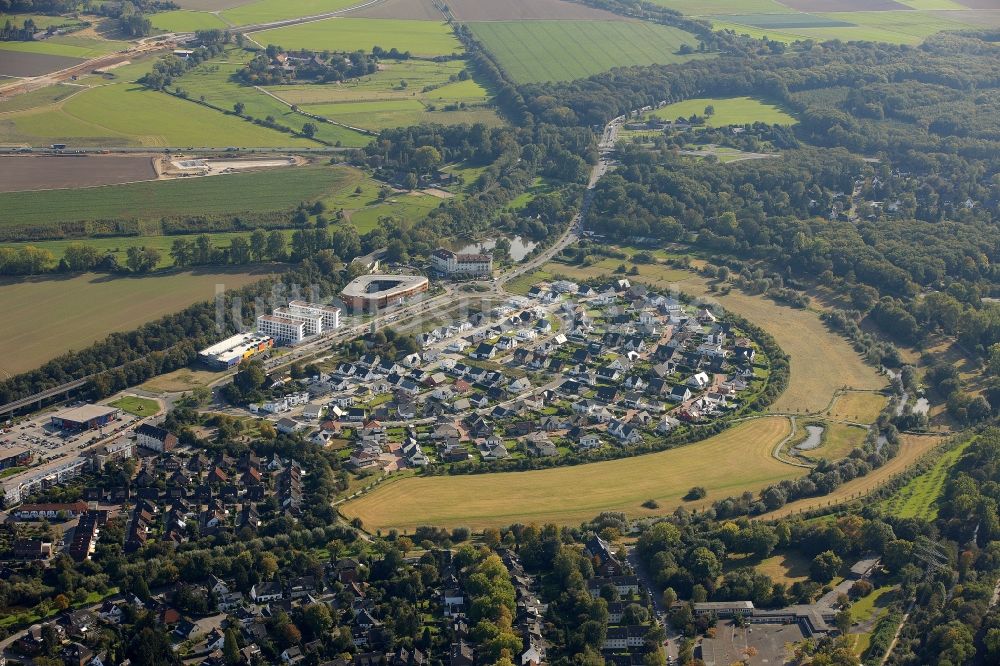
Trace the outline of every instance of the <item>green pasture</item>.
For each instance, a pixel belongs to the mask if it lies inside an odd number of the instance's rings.
[[[0,226],[13,227],[79,220],[126,219],[138,217],[149,220],[185,215],[235,213],[242,211],[262,212],[288,210],[303,201],[312,201],[353,187],[362,176],[357,170],[343,167],[302,167],[176,180],[147,182],[78,189],[0,193]]]
[[[696,49],[699,43],[695,36],[677,28],[648,23],[621,21],[581,21],[554,20],[550,21],[503,21],[470,23],[474,34],[496,57],[511,77],[520,83],[575,80],[622,66],[677,63],[704,56],[700,54],[682,55],[677,52],[683,44]]]
[[[221,16],[232,25],[238,26],[262,24],[294,18],[318,15],[341,10],[359,4],[359,0],[296,0],[292,3],[288,0],[260,0],[221,12]]]
[[[453,124],[483,122],[490,125],[500,124],[500,119],[492,109],[484,107],[471,107],[449,111],[438,108],[432,112],[417,99],[410,100],[395,100],[348,102],[302,106],[304,111],[356,127],[372,130],[429,123]]]
[[[9,142],[45,143],[59,141],[97,145],[108,145],[248,147],[314,147],[316,143],[304,138],[255,125],[247,121],[162,92],[148,90],[137,85],[123,83],[95,87],[69,99],[57,109],[28,111],[0,118],[0,143]]]
[[[777,13],[789,11],[787,7],[772,0],[649,0],[654,4],[678,11],[688,15],[705,15],[751,13]]]
[[[182,10],[159,12],[151,15],[150,18],[155,28],[169,32],[193,32],[198,30],[225,29],[228,24],[216,14],[205,12]]]
[[[264,45],[273,44],[289,49],[348,51],[360,50],[369,51],[376,45],[388,50],[394,48],[420,56],[448,55],[463,52],[463,47],[451,31],[447,23],[430,21],[353,18],[333,18],[326,20],[262,31],[252,35],[254,39]]]
[[[36,53],[87,59],[93,58],[123,50],[129,46],[127,42],[99,39],[74,35],[70,34],[52,37],[40,41],[22,42],[0,42],[0,50],[14,51],[28,53]]]
[[[82,27],[86,25],[83,21],[69,17],[61,16],[51,16],[43,14],[21,13],[6,13],[0,12],[0,24],[4,24],[9,20],[15,25],[22,26],[26,19],[31,19],[37,28],[42,29],[47,29],[52,26],[64,28],[78,27]]]
[[[721,127],[731,125],[742,125],[757,122],[782,125],[794,125],[797,119],[776,105],[749,97],[737,97],[735,98],[695,98],[668,105],[650,112],[646,116],[672,121],[680,117],[687,118],[693,115],[704,116],[706,107],[710,106],[714,107],[713,115],[705,117],[705,125],[711,127]]]
[[[11,97],[0,99],[0,114],[27,110],[52,105],[75,93],[80,92],[82,88],[64,84],[57,84]]]
[[[937,516],[937,503],[943,494],[949,470],[955,464],[971,443],[971,439],[940,455],[929,469],[915,477],[879,505],[887,512],[901,518],[911,518],[916,517],[933,521]]]

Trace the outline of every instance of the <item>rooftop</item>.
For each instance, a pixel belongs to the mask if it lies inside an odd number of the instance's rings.
[[[390,295],[425,285],[429,282],[426,277],[417,275],[397,275],[371,274],[361,276],[353,280],[343,289],[342,294],[348,297],[356,297],[380,295]]]
[[[53,418],[77,422],[84,422],[116,413],[121,410],[117,408],[104,405],[97,405],[89,404],[60,411],[53,415]]]

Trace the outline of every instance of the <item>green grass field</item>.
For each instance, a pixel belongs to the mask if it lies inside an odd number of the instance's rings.
[[[333,18],[320,21],[263,31],[252,35],[255,40],[263,44],[276,44],[288,49],[298,49],[344,51],[364,50],[369,51],[376,45],[388,50],[393,48],[421,56],[449,55],[463,52],[463,47],[445,22],[355,18]]]
[[[120,408],[124,411],[140,417],[146,417],[154,415],[160,411],[160,405],[154,400],[132,395],[126,396],[109,404],[114,407]]]
[[[22,111],[52,105],[64,99],[73,94],[82,91],[79,87],[63,84],[57,84],[0,100],[0,114]]]
[[[125,49],[130,45],[126,42],[100,39],[74,35],[73,34],[52,37],[41,41],[23,42],[0,42],[0,51],[6,50],[30,53],[38,53],[87,59],[108,54]]]
[[[225,29],[228,24],[218,16],[212,13],[181,10],[175,11],[153,13],[150,17],[155,28],[169,32],[193,32],[198,30]]]
[[[668,105],[650,112],[647,116],[668,120],[675,120],[680,117],[687,118],[693,115],[704,116],[706,126],[713,127],[747,124],[757,122],[782,125],[793,125],[798,121],[793,115],[776,105],[748,97],[737,97],[735,98],[695,98]],[[705,116],[705,109],[709,106],[715,107],[713,115]]]
[[[349,518],[360,517],[368,530],[394,528],[409,529],[429,524],[445,527],[467,526],[476,529],[522,522],[579,524],[606,510],[622,511],[632,517],[669,513],[680,505],[695,506],[681,499],[694,484],[708,488],[708,497],[701,504],[748,490],[752,492],[777,481],[800,476],[805,470],[781,463],[771,456],[771,448],[789,433],[789,423],[787,418],[771,417],[747,422],[706,440],[664,452],[604,462],[526,472],[406,478],[381,485],[377,489],[340,507],[343,514]],[[661,505],[654,513],[640,505],[652,497]]]
[[[622,66],[676,63],[703,56],[696,54],[684,56],[677,53],[682,44],[697,48],[698,41],[695,36],[677,28],[647,23],[623,21],[505,21],[470,23],[475,35],[495,55],[511,77],[521,83],[574,80]]]
[[[125,264],[128,247],[139,246],[153,248],[160,252],[161,258],[156,268],[169,268],[175,264],[169,253],[175,239],[182,238],[193,241],[201,234],[185,234],[183,235],[153,235],[118,237],[103,237],[67,240],[59,240],[13,243],[0,243],[0,247],[19,247],[29,245],[51,251],[57,261],[65,255],[66,248],[75,243],[81,243],[98,249],[104,254],[113,254],[121,265]],[[248,240],[251,232],[221,232],[208,234],[214,248],[228,248],[234,237],[242,237]],[[289,244],[294,229],[280,230]]]
[[[274,22],[286,19],[317,15],[340,10],[360,4],[359,0],[296,0],[292,3],[288,0],[260,0],[221,12],[221,16],[232,25],[238,26],[251,25]]]
[[[855,448],[863,444],[867,433],[865,428],[838,423],[827,422],[823,424],[824,430],[820,447],[800,452],[802,456],[816,461],[823,459],[830,461],[840,460],[848,455]]]
[[[392,217],[411,224],[426,216],[428,212],[441,204],[441,199],[430,195],[418,193],[396,193],[382,201],[378,197],[382,184],[370,178],[359,178],[348,187],[340,188],[323,199],[329,211],[344,210],[347,217],[360,233],[364,233],[376,227],[380,217]]]
[[[352,189],[361,178],[361,173],[355,169],[326,166],[278,169],[258,172],[166,181],[157,181],[72,190],[0,193],[0,226],[42,225],[54,221],[88,220],[138,217],[142,219],[156,220],[169,216],[256,211],[260,212],[289,210],[301,202],[331,196],[343,190]]]
[[[231,115],[226,115],[193,102],[131,84],[119,83],[92,88],[74,96],[58,106],[25,111],[0,117],[0,143],[26,143],[35,145],[57,142],[91,145],[119,146],[124,145],[195,147],[211,146],[264,147],[310,147],[319,145],[312,141],[256,125]]]
[[[6,13],[0,12],[0,24],[4,24],[9,20],[16,25],[22,25],[26,19],[31,19],[37,28],[42,29],[46,29],[51,26],[62,27],[80,27],[86,24],[82,21],[71,17],[57,16],[51,16],[43,14],[21,13]]]
[[[308,121],[317,126],[316,137],[329,143],[352,147],[362,147],[372,140],[370,136],[335,125],[317,122],[306,116],[292,111],[290,106],[251,86],[242,85],[231,79],[255,54],[233,47],[218,58],[204,62],[177,79],[177,84],[187,92],[191,99],[201,100],[227,111],[232,110],[236,103],[243,103],[245,107],[244,114],[261,120],[271,115],[280,124],[298,130]]]
[[[937,502],[942,496],[949,469],[956,463],[971,443],[971,439],[940,455],[929,469],[911,480],[880,505],[885,511],[902,518],[917,517],[933,521],[937,516]]]
[[[218,284],[227,288],[236,288],[261,279],[272,269],[219,270],[215,269],[153,275],[133,278],[88,274],[71,277],[41,277],[0,282],[0,299],[4,304],[6,316],[0,319],[0,338],[9,349],[16,349],[18,353],[6,355],[0,362],[0,373],[14,374],[35,368],[54,357],[72,349],[79,350],[115,331],[126,331],[197,302],[213,299]],[[59,325],[53,325],[53,313],[58,313]]]
[[[861,423],[871,424],[877,419],[879,414],[888,402],[888,398],[881,394],[866,392],[850,392],[837,396],[831,408],[827,413],[833,419],[850,421]]]
[[[303,108],[311,113],[356,127],[373,130],[431,123],[449,124],[474,123],[480,122],[489,125],[498,125],[503,123],[492,109],[484,107],[470,107],[448,111],[441,109],[429,110],[425,104],[415,98],[395,100],[349,102],[309,105]]]
[[[788,12],[788,8],[772,0],[651,0],[652,3],[690,15],[705,15],[751,13],[769,13]]]

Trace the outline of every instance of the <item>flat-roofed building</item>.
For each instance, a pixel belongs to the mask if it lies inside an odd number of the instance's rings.
[[[328,305],[314,304],[303,301],[294,300],[289,302],[287,310],[291,312],[304,315],[318,315],[322,317],[323,321],[323,330],[329,331],[340,327],[340,316],[341,312],[340,308]]]
[[[14,446],[0,452],[0,470],[29,465],[33,458],[32,452],[28,449],[18,446]]]
[[[233,367],[257,354],[264,352],[273,347],[275,341],[267,335],[252,332],[238,334],[226,339],[199,352],[199,359],[206,364],[215,369],[225,369]]]
[[[341,294],[346,305],[351,309],[369,311],[400,304],[409,298],[429,290],[429,282],[426,277],[417,275],[396,275],[373,274],[361,276],[350,282],[343,290]]]
[[[262,315],[257,318],[257,330],[262,334],[272,337],[280,342],[296,343],[302,341],[306,336],[306,322],[302,321],[298,321],[274,315]]]
[[[324,322],[322,315],[294,311],[289,308],[277,308],[273,310],[272,316],[296,322],[302,322],[304,325],[304,334],[307,336],[317,335],[323,333],[325,329]]]
[[[51,417],[51,422],[54,427],[63,430],[85,431],[103,427],[111,423],[121,415],[121,410],[110,406],[88,404],[60,411]]]

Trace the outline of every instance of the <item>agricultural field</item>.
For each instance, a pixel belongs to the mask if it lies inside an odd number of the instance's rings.
[[[10,42],[0,42],[0,76],[15,77],[28,77],[37,76],[61,70],[79,64],[83,60],[79,58],[49,54],[2,50],[2,45]]]
[[[539,21],[535,22],[495,21],[469,24],[477,38],[494,54],[510,76],[520,83],[575,80],[621,66],[675,63],[706,56],[702,54],[681,55],[677,51],[684,45],[697,49],[698,41],[695,36],[677,28],[648,23],[625,21]]]
[[[78,188],[152,180],[157,177],[152,158],[148,156],[116,156],[71,155],[49,156],[0,156],[0,192],[11,192],[60,188]]]
[[[768,417],[744,423],[709,439],[668,451],[605,462],[525,472],[406,478],[383,484],[366,495],[341,506],[341,512],[349,518],[359,517],[368,530],[396,528],[409,529],[428,524],[445,527],[467,526],[476,529],[501,526],[516,522],[554,522],[566,525],[579,524],[606,510],[622,511],[631,517],[669,513],[679,506],[703,506],[715,500],[745,491],[753,492],[769,484],[802,475],[806,470],[779,462],[771,456],[771,449],[789,433],[790,423],[785,417]],[[707,488],[709,497],[699,503],[685,503],[681,498],[695,484]],[[660,505],[654,512],[641,506],[645,500],[655,499]]]
[[[253,0],[175,0],[175,3],[183,9],[202,11],[220,11],[245,5],[255,1]]]
[[[831,494],[824,496],[807,498],[790,502],[781,508],[763,515],[763,519],[777,519],[818,508],[836,505],[865,496],[892,478],[903,472],[940,444],[941,438],[935,435],[913,435],[905,434],[900,436],[902,444],[899,453],[884,465],[864,476],[856,478],[840,486]]]
[[[709,127],[721,127],[731,125],[741,125],[761,122],[770,125],[794,125],[798,120],[789,112],[773,104],[748,97],[738,97],[736,98],[695,98],[668,105],[650,112],[646,116],[670,121],[695,115],[705,117],[705,125]],[[714,110],[712,115],[706,116],[705,111],[710,105]]]
[[[159,12],[149,15],[154,28],[168,32],[193,32],[199,30],[224,29],[229,25],[215,13],[181,10],[165,12]]]
[[[521,21],[544,20],[625,20],[625,18],[611,12],[564,0],[505,0],[501,2],[484,2],[480,0],[451,0],[446,4],[452,13],[459,21]]]
[[[363,0],[296,0],[292,2],[285,0],[256,0],[221,12],[220,16],[231,25],[237,26],[254,25],[279,21],[287,19],[320,15],[340,11],[361,4]]]
[[[903,518],[915,517],[933,521],[937,516],[937,502],[942,496],[949,469],[956,463],[971,443],[971,439],[942,454],[929,469],[911,480],[887,499],[881,502],[882,508],[893,515]]]
[[[55,142],[93,146],[165,146],[310,147],[319,145],[313,141],[256,125],[249,122],[176,97],[130,84],[121,83],[95,87],[73,96],[54,106],[6,114],[0,118],[0,144],[17,144],[42,145]]]
[[[39,225],[59,221],[88,220],[138,217],[153,220],[171,216],[222,213],[236,213],[243,209],[261,212],[289,210],[302,201],[310,201],[353,188],[362,178],[361,172],[351,168],[339,167],[303,167],[199,178],[150,182],[85,189],[0,194],[0,228]]]
[[[237,102],[245,105],[244,114],[261,120],[271,115],[279,124],[297,130],[310,121],[317,127],[316,138],[338,145],[353,147],[362,147],[372,140],[370,136],[333,124],[317,123],[310,118],[291,110],[290,105],[251,86],[246,86],[232,80],[232,76],[243,68],[245,63],[253,58],[253,53],[235,48],[230,48],[220,58],[204,62],[177,79],[177,84],[185,90],[192,99],[199,99],[226,111],[232,110]]]
[[[197,302],[213,298],[218,284],[235,289],[264,278],[273,268],[243,268],[236,270],[201,270],[133,277],[86,274],[73,277],[44,277],[0,281],[0,293],[7,315],[0,320],[0,337],[8,349],[18,349],[18,354],[6,354],[0,362],[0,373],[14,374],[30,370],[71,349],[81,349],[115,331],[126,331]],[[58,326],[53,323],[52,315],[59,312]]]
[[[262,44],[275,44],[287,49],[350,51],[358,50],[371,51],[374,46],[379,46],[387,50],[395,48],[403,52],[409,51],[416,56],[428,56],[449,55],[462,52],[463,48],[446,22],[356,18],[332,18],[319,21],[262,31],[252,34],[253,39]]]
[[[788,8],[773,0],[649,0],[654,4],[678,11],[684,14],[693,15],[707,15],[753,13],[762,13],[760,14],[787,12]]]
[[[81,92],[80,87],[63,84],[58,84],[10,97],[0,98],[0,118],[7,113],[26,110],[51,105],[63,100],[73,94]]]
[[[100,39],[95,37],[70,34],[51,37],[40,41],[22,42],[0,42],[0,51],[6,51],[22,53],[34,53],[82,59],[93,58],[123,50],[129,47],[129,43],[121,41]],[[10,57],[5,53],[4,58]]]
[[[780,346],[792,359],[789,386],[770,409],[777,412],[817,414],[826,409],[836,392],[846,387],[869,390],[880,390],[888,383],[871,367],[867,365],[844,338],[828,330],[816,312],[785,306],[760,296],[744,294],[735,290],[722,297],[708,292],[708,281],[695,273],[657,264],[638,264],[639,276],[629,278],[661,291],[677,290],[706,299],[747,318],[773,335]],[[575,280],[614,275],[619,259],[605,259],[587,267],[578,267],[556,262],[547,263],[541,268],[546,276],[535,275],[534,282],[556,275]],[[528,288],[533,283],[526,276]]]
[[[6,13],[0,12],[0,24],[5,24],[8,20],[17,25],[22,25],[27,19],[31,19],[36,28],[44,30],[53,27],[71,29],[78,29],[87,25],[82,21],[71,17],[57,16],[52,16],[43,14],[21,13]]]
[[[456,124],[467,123],[483,123],[489,125],[498,125],[503,123],[492,109],[484,107],[473,107],[451,110],[429,109],[427,104],[415,99],[404,99],[366,102],[343,102],[332,104],[311,105],[303,108],[311,113],[356,127],[371,130],[413,125],[424,123]]]
[[[849,421],[866,424],[874,423],[879,414],[888,402],[888,398],[881,394],[869,392],[848,392],[838,396],[826,414],[832,419]]]

